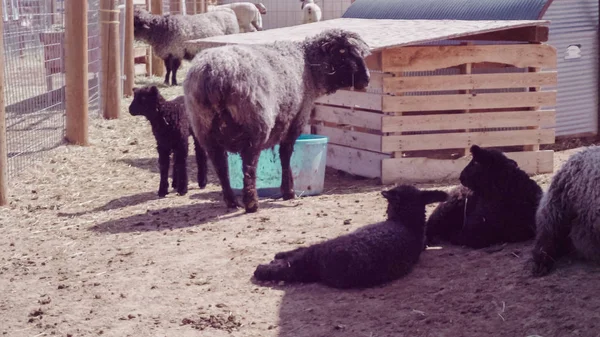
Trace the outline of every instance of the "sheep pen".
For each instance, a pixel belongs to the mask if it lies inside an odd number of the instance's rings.
[[[255,266],[282,251],[332,238],[385,218],[385,204],[380,198],[382,187],[371,180],[357,180],[328,169],[324,195],[284,201],[263,201],[260,213],[244,214],[242,210],[228,212],[222,203],[220,184],[209,165],[209,183],[204,191],[197,188],[193,150],[189,155],[190,189],[186,196],[169,195],[161,200],[156,195],[157,171],[155,141],[148,125],[126,113],[130,98],[123,100],[121,118],[113,120],[93,119],[90,124],[90,147],[64,146],[51,150],[42,162],[29,166],[11,181],[11,205],[0,210],[0,287],[7,296],[0,297],[1,335],[15,337],[40,335],[75,336],[234,336],[238,337],[331,336],[467,335],[521,336],[592,335],[599,329],[594,298],[599,290],[596,280],[597,267],[564,259],[557,271],[541,279],[532,278],[523,266],[531,248],[531,243],[509,244],[490,251],[476,251],[450,246],[424,251],[411,274],[386,286],[358,291],[338,291],[317,284],[303,285],[273,284],[267,287],[250,282]],[[168,100],[182,94],[182,87],[162,87],[163,77],[136,78],[136,86],[156,84]],[[572,153],[580,151],[581,143],[570,149],[555,152],[555,172]],[[546,174],[533,177],[546,191],[553,175]],[[455,184],[418,184],[420,188],[450,190]],[[177,75],[182,82],[189,65],[184,65]],[[436,203],[427,207],[430,215]]]

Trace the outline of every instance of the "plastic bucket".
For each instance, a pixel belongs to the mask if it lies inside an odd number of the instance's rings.
[[[326,164],[328,137],[314,134],[301,134],[296,141],[291,159],[291,167],[294,180],[294,188],[296,196],[308,196],[321,194],[323,190]],[[279,144],[272,149],[266,149],[261,152],[258,163],[256,185],[258,196],[262,197],[276,198],[281,196],[281,164],[279,156]],[[229,178],[232,189],[236,195],[241,195],[243,183],[242,161],[240,155],[235,153],[228,153]]]

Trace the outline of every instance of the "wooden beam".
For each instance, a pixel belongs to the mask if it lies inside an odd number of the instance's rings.
[[[457,130],[466,128],[471,129],[498,128],[533,126],[551,126],[555,124],[555,110],[540,110],[536,111],[522,111],[492,112],[461,114],[439,114],[423,115],[401,116],[383,116],[381,122],[381,132],[429,131]]]
[[[387,154],[374,152],[329,143],[327,147],[327,166],[336,169],[349,173],[369,178],[381,178],[381,166],[382,160],[391,157]]]
[[[120,111],[120,104],[122,95],[121,88],[120,46],[119,31],[119,14],[120,10],[117,8],[118,0],[101,0],[100,5],[101,43],[102,81],[102,105],[103,117],[106,119],[114,119],[119,117]]]
[[[8,204],[8,165],[7,146],[5,105],[4,86],[4,66],[0,67],[0,206],[4,206]],[[0,20],[0,64],[4,65],[4,49],[3,38],[4,29],[2,20]],[[0,8],[0,17],[3,17],[3,10],[1,5]]]
[[[382,107],[382,94],[370,93],[363,91],[354,91],[341,89],[330,95],[323,96],[317,99],[316,103],[360,109],[381,111]]]
[[[479,94],[434,95],[410,96],[383,96],[382,111],[386,112],[407,111],[432,111],[478,109],[507,108],[519,108],[535,106],[552,106],[556,105],[556,91],[545,91],[542,92],[491,93]]]
[[[403,92],[420,91],[451,90],[497,89],[504,88],[523,88],[550,85],[555,85],[557,82],[557,72],[554,71],[550,72],[510,73],[477,74],[424,76],[396,77],[389,77],[383,78],[383,89],[385,93],[394,94]]]
[[[152,62],[151,64],[152,74],[159,77],[163,77],[166,73],[166,69],[163,60],[159,57],[155,55],[152,50]],[[151,4],[151,13],[158,15],[163,15],[163,0],[148,0]]]
[[[480,34],[458,38],[453,38],[450,40],[475,40],[498,41],[530,42],[547,42],[549,35],[549,27],[545,26],[531,26],[529,27],[525,27],[509,29],[500,31]]]
[[[444,160],[420,157],[416,158],[395,158],[383,159],[382,164],[382,183],[386,184],[406,182],[437,182],[457,180],[461,172],[471,159],[467,156],[452,160]],[[520,168],[530,175],[534,174],[553,173],[553,151],[548,150],[546,151],[524,152],[505,152],[507,157],[516,161]]]
[[[517,44],[515,45],[472,45],[450,46],[417,46],[388,49],[382,50],[382,71],[387,72],[418,71],[426,71],[446,68],[468,63],[490,62],[507,64],[519,67],[531,67],[556,68],[556,48],[545,44]]]
[[[125,80],[123,86],[123,95],[128,97],[133,95],[133,91],[135,76],[135,56],[133,44],[134,42],[134,27],[133,22],[134,18],[133,11],[133,0],[126,0],[126,9],[125,7],[126,15],[125,21],[124,62],[124,70]]]
[[[319,104],[316,104],[313,116],[313,121],[322,121],[334,123],[341,125],[347,125],[360,127],[375,130],[381,130],[383,114],[371,112],[361,111],[343,107],[327,106]]]
[[[73,144],[84,145],[88,145],[88,106],[89,102],[88,69],[88,27],[87,23],[88,11],[87,1],[65,1],[65,79],[66,91],[65,95],[66,107],[66,137],[67,141]]]
[[[537,130],[521,130],[478,132],[452,133],[434,134],[424,134],[383,136],[381,140],[381,149],[372,149],[377,151],[386,152],[424,150],[453,149],[466,148],[474,144],[484,147],[511,146],[542,144],[549,144],[554,143],[554,129],[541,129]]]

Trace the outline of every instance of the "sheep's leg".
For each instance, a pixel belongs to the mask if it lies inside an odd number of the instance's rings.
[[[178,169],[177,165],[173,165],[172,178],[172,182],[171,187],[174,189],[176,189],[178,184]]]
[[[537,231],[537,235],[532,253],[532,260],[533,264],[532,271],[533,275],[538,276],[543,276],[548,274],[552,270],[557,259],[566,254],[570,245],[569,238],[570,230],[569,223],[573,220],[564,214],[565,208],[560,205],[542,199],[542,203],[536,215]]]
[[[200,189],[204,189],[207,184],[207,170],[208,172],[207,163],[207,155],[205,149],[201,146],[199,142],[195,136],[193,136],[197,168],[197,178],[198,184]]]
[[[176,77],[177,72],[181,64],[181,60],[177,58],[173,57],[171,59],[171,64],[172,78],[171,82],[174,86],[178,85]]]
[[[256,172],[260,153],[260,149],[250,148],[242,150],[241,154],[244,178],[243,179],[243,200],[245,207],[247,213],[252,213],[258,211],[258,197],[256,189]]]
[[[166,73],[164,83],[165,85],[169,85],[169,79],[171,72],[172,56],[170,55],[164,59],[164,64],[166,69]]]
[[[158,193],[158,197],[163,197],[167,195],[169,186],[168,181],[168,177],[170,162],[170,155],[171,149],[164,147],[157,147],[158,152],[159,158],[158,157],[160,176],[160,181]]]
[[[285,140],[281,142],[279,151],[282,170],[282,174],[281,191],[283,196],[283,200],[289,200],[295,198],[295,192],[293,188],[294,183],[293,178],[291,167],[291,158],[296,140],[301,133],[302,128],[292,126]]]
[[[188,142],[186,138],[176,149],[174,156],[174,165],[177,169],[177,191],[179,195],[185,195],[188,190],[187,162],[188,152]]]
[[[222,189],[224,201],[229,208],[233,208],[242,207],[242,205],[237,199],[234,194],[230,184],[228,173],[228,167],[227,154],[225,150],[222,146],[213,143],[207,145],[207,152],[210,157],[220,182]]]

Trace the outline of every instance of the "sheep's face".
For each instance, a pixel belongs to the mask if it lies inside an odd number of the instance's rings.
[[[460,175],[460,181],[462,185],[474,191],[493,190],[501,187],[501,185],[505,184],[515,170],[518,170],[518,165],[514,160],[507,158],[501,151],[490,149],[483,149],[476,145],[472,145],[470,149],[472,155],[472,159],[469,163],[463,170]]]
[[[327,94],[332,93],[341,88],[352,87],[359,90],[365,89],[368,85],[370,80],[370,75],[364,59],[370,53],[369,48],[359,35],[355,33],[338,29],[331,29],[320,34],[316,40],[318,46],[320,46],[319,54],[320,64],[320,69],[324,76],[325,88]]]
[[[137,88],[133,89],[134,93],[134,97],[129,107],[129,113],[134,116],[141,115],[151,118],[157,113],[160,96],[157,86],[149,86],[151,87]]]
[[[438,190],[422,190],[410,185],[400,185],[389,190],[380,192],[388,200],[388,216],[404,216],[412,214],[416,212],[425,214],[425,205],[436,202],[441,202],[447,200],[448,196],[446,192]]]
[[[138,39],[145,39],[150,33],[150,27],[147,22],[147,18],[149,17],[149,13],[145,11],[138,9],[134,9],[134,37]]]

